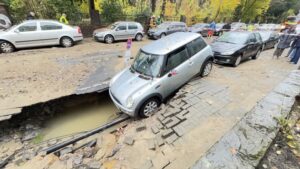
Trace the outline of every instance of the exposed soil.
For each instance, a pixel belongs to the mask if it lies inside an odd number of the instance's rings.
[[[282,126],[278,134],[270,147],[268,151],[256,169],[264,169],[268,168],[273,169],[300,169],[300,100],[296,102],[296,103],[287,121],[281,119],[281,124]]]

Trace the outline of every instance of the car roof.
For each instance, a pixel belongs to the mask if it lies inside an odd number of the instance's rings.
[[[46,22],[52,22],[61,23],[55,20],[43,19],[34,19],[32,20],[27,20],[23,21],[23,23],[32,22],[37,22],[35,21],[40,22],[48,21]]]
[[[167,36],[161,39],[155,41],[141,48],[141,50],[147,53],[157,55],[165,55],[171,52],[188,43],[195,39],[200,37],[200,35],[196,33],[186,32],[179,32]]]
[[[137,24],[139,22],[129,21],[119,21],[115,22],[116,24],[129,23],[133,23]]]

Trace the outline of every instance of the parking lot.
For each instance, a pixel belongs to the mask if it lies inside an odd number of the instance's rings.
[[[170,112],[168,116],[160,112],[150,118],[136,121],[129,124],[122,133],[108,145],[103,145],[98,154],[103,152],[109,153],[117,147],[117,151],[112,157],[103,156],[99,159],[92,157],[93,160],[100,160],[103,166],[133,168],[139,166],[144,166],[150,163],[157,168],[185,168],[192,165],[213,145],[227,132],[269,92],[297,67],[287,62],[287,58],[283,57],[277,60],[272,58],[273,49],[263,52],[257,60],[250,60],[243,62],[238,68],[222,65],[215,65],[209,77],[195,79],[182,88],[176,96],[166,106],[166,113]],[[15,53],[0,55],[0,65],[1,79],[0,87],[1,109],[7,109],[53,99],[72,94],[93,73],[101,66],[114,67],[117,72],[124,67],[124,59],[117,56],[125,53],[126,42],[120,42],[113,44],[96,43],[91,39],[85,39],[82,43],[70,48],[62,48],[56,47],[21,50]],[[165,120],[173,117],[172,112],[176,111],[176,105],[181,105],[186,111],[183,124],[179,121],[167,124],[175,120]],[[133,42],[133,55],[137,53],[138,49],[152,40],[145,40],[141,42]],[[109,59],[105,58],[105,53],[118,52],[113,54],[116,61],[107,65]],[[35,163],[36,158],[24,164],[29,167]],[[56,159],[55,162],[62,166],[66,165],[64,161]],[[126,143],[129,138],[135,141],[133,145]],[[107,134],[98,134],[99,138],[107,138]],[[184,128],[181,134],[172,132],[181,130],[179,128]],[[53,163],[45,164],[51,167]],[[154,133],[153,128],[158,128]]]

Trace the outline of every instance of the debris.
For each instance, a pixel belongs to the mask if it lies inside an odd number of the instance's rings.
[[[134,139],[132,137],[128,136],[126,136],[124,140],[124,143],[128,145],[133,145],[134,143]]]
[[[265,169],[267,169],[269,167],[265,164],[264,164],[261,166]]]
[[[117,144],[113,149],[111,153],[107,155],[107,158],[113,157],[121,148],[121,145]]]
[[[66,154],[71,153],[73,151],[72,147],[66,147],[59,152],[60,156],[62,156]]]
[[[155,143],[153,139],[149,139],[151,140],[148,140],[148,148],[151,150],[155,150],[156,146],[155,147]]]
[[[142,124],[136,128],[136,131],[139,132],[145,130],[147,129],[145,128],[147,128],[145,124]]]

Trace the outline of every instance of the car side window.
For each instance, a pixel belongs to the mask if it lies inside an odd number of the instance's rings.
[[[255,33],[256,41],[257,42],[261,42],[262,40],[262,39],[259,33]]]
[[[37,23],[35,22],[32,22],[24,24],[18,28],[19,32],[27,32],[36,31],[37,29]]]
[[[189,55],[186,47],[183,47],[172,53],[167,57],[166,67],[165,69],[165,73],[169,72],[170,71],[175,68],[181,64],[185,61],[189,59]]]
[[[122,31],[127,29],[127,26],[125,25],[119,25],[116,30],[118,31]]]
[[[187,43],[187,48],[191,56],[195,55],[196,54],[206,47],[207,45],[202,38],[198,38],[194,40],[188,44]]]
[[[138,26],[135,24],[129,24],[128,27],[129,30],[134,30],[138,29]]]
[[[254,34],[253,33],[249,36],[248,43],[252,42],[256,42],[256,38]]]
[[[62,29],[62,26],[61,25],[49,22],[40,22],[41,31],[42,30],[57,30]]]

